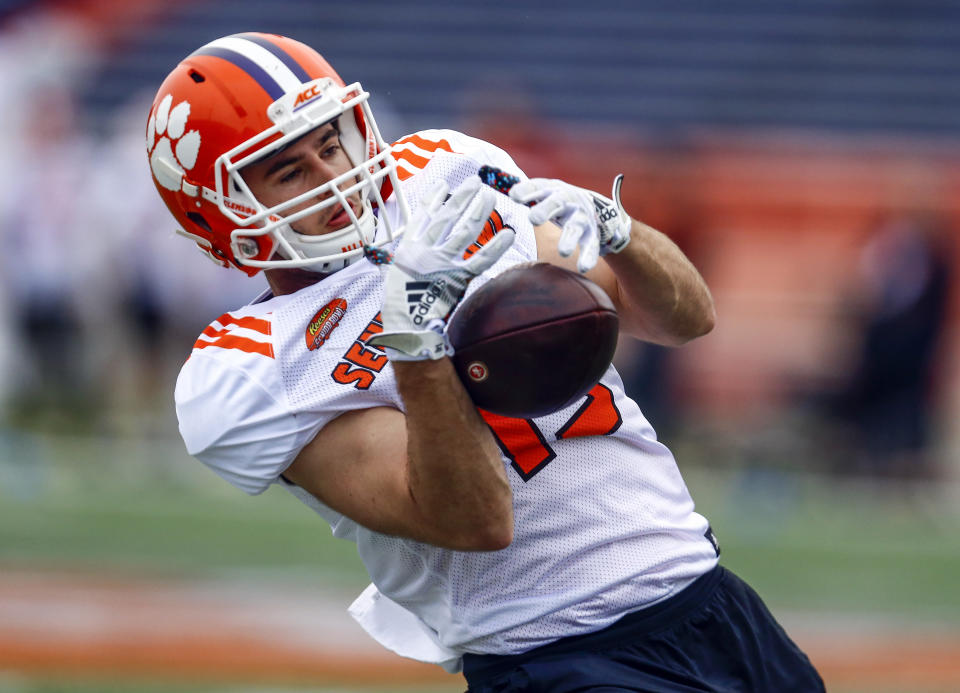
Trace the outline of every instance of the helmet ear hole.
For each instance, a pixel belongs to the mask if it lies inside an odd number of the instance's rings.
[[[205,81],[205,77],[202,74],[195,70],[190,70],[189,75],[195,83],[201,83]]]
[[[212,232],[212,229],[210,225],[202,215],[196,212],[190,211],[191,212],[186,212],[186,216],[193,222],[208,232]]]

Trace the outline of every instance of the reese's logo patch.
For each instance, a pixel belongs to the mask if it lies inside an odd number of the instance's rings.
[[[306,347],[310,350],[314,350],[323,345],[345,314],[347,307],[347,301],[342,298],[336,298],[319,310],[310,321],[305,332]]]

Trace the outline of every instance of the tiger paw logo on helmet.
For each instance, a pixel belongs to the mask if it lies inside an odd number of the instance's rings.
[[[195,165],[199,152],[201,140],[199,131],[195,130],[185,131],[190,111],[190,103],[184,100],[171,108],[173,98],[171,94],[166,94],[149,118],[146,141],[152,172],[159,184],[170,191],[180,191],[183,175]]]

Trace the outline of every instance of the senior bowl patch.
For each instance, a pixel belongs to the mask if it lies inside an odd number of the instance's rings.
[[[316,313],[310,321],[305,332],[306,347],[310,350],[314,350],[323,345],[345,314],[347,307],[347,301],[342,298],[336,298],[327,304]]]

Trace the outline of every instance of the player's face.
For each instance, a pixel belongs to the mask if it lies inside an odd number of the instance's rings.
[[[251,164],[243,169],[242,175],[256,198],[265,206],[271,207],[304,193],[351,169],[353,165],[341,145],[338,131],[330,124],[324,124],[281,151],[261,161]],[[308,235],[319,235],[343,228],[352,221],[341,205],[334,205],[290,224],[296,232]],[[358,191],[347,198],[355,215],[361,216],[361,199]],[[308,199],[299,205],[285,210],[283,215],[288,216],[315,203],[316,199]],[[326,200],[328,194],[319,197]],[[349,182],[340,187],[348,187]]]

